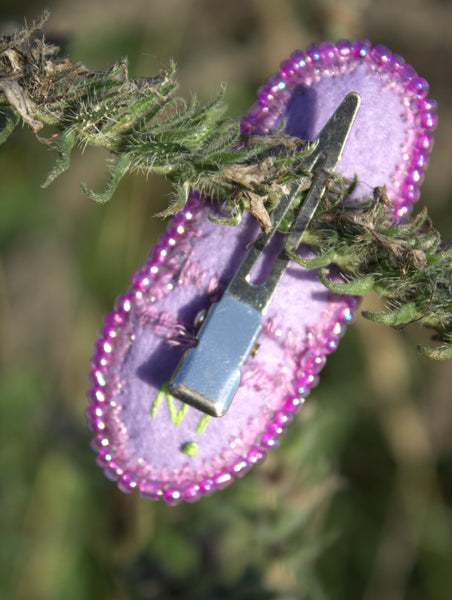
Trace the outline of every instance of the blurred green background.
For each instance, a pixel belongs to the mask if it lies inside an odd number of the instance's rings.
[[[429,335],[415,326],[398,333],[358,318],[323,371],[320,384],[277,451],[239,483],[196,504],[171,508],[119,492],[96,465],[83,418],[90,355],[104,314],[151,249],[164,225],[152,215],[167,205],[169,186],[161,179],[129,176],[109,204],[100,208],[81,194],[80,180],[99,191],[106,180],[105,153],[88,149],[85,154],[75,153],[70,171],[45,190],[40,188],[56,157],[20,127],[0,150],[0,348],[2,369],[0,383],[0,598],[17,600],[130,600],[215,599],[447,600],[452,597],[452,364],[430,362],[416,353],[416,343],[428,341]],[[154,75],[172,56],[177,62],[182,96],[195,91],[204,102],[216,95],[223,81],[228,82],[227,97],[232,117],[244,114],[254,102],[256,91],[294,49],[325,39],[366,37],[403,55],[431,83],[431,96],[439,100],[440,123],[420,205],[426,205],[445,239],[452,237],[452,83],[452,4],[445,0],[228,0],[91,0],[34,2],[20,0],[1,7],[0,25],[7,32],[51,8],[46,35],[74,59],[100,71],[127,54],[132,77]],[[365,302],[377,306],[376,297]]]

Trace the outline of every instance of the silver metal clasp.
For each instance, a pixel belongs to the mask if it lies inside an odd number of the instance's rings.
[[[305,182],[303,177],[292,185],[289,193],[281,198],[272,215],[272,228],[270,232],[262,236],[253,244],[219,302],[211,307],[200,329],[197,346],[186,350],[169,383],[169,390],[173,396],[211,416],[219,417],[226,413],[240,384],[241,378],[240,369],[252,352],[262,328],[262,319],[290,262],[287,250],[296,251],[308,226],[320,203],[331,175],[340,159],[361,102],[360,96],[353,92],[347,95],[318,136],[314,144],[314,150],[300,159],[300,169],[313,175],[311,185],[286,238],[283,246],[276,258],[264,283],[258,286],[251,282],[251,274],[262,254],[269,245],[278,228]]]

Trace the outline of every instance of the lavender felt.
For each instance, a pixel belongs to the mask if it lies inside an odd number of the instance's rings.
[[[351,181],[357,173],[360,182],[352,198],[363,201],[371,195],[374,187],[384,184],[390,185],[394,167],[401,159],[401,153],[408,136],[409,123],[404,116],[405,110],[400,95],[376,77],[369,77],[369,70],[367,64],[359,64],[353,71],[342,76],[322,79],[313,87],[301,85],[295,89],[285,112],[287,123],[286,132],[306,140],[314,140],[331,115],[337,107],[337,100],[345,97],[350,90],[358,92],[363,99],[337,171]]]

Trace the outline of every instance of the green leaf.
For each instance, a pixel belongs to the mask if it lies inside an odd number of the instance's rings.
[[[345,283],[338,283],[330,281],[327,277],[328,269],[320,269],[319,275],[321,282],[331,291],[335,293],[342,294],[363,296],[368,294],[374,289],[375,281],[372,275],[365,276]]]
[[[74,128],[69,128],[59,136],[57,143],[57,147],[59,154],[57,161],[54,167],[47,177],[45,181],[40,187],[47,188],[55,179],[69,168],[71,154],[76,142],[76,134]]]
[[[431,359],[440,360],[452,359],[452,343],[444,346],[434,348],[425,346],[418,346],[418,350],[422,355],[426,356]]]
[[[315,269],[323,267],[330,265],[334,262],[336,254],[335,248],[331,248],[331,249],[320,255],[316,257],[311,259],[307,259],[302,257],[298,255],[294,252],[288,250],[287,254],[291,260],[292,260],[303,267],[309,269]]]
[[[216,218],[211,215],[208,215],[209,220],[213,223],[221,225],[232,226],[236,226],[240,224],[243,214],[243,209],[238,209],[231,217],[227,218],[228,217],[222,218]]]
[[[396,327],[405,325],[416,320],[420,317],[416,304],[414,302],[403,305],[399,308],[388,313],[375,313],[368,311],[363,311],[362,314],[367,319],[389,326]]]
[[[0,131],[0,145],[4,143],[12,132],[17,124],[19,123],[20,117],[15,111],[6,109],[4,111],[3,108],[0,112],[0,118],[3,122],[3,127]]]
[[[168,208],[154,215],[162,218],[166,218],[175,214],[183,209],[188,200],[191,189],[190,183],[187,180],[183,185],[178,187],[177,192],[175,200]]]
[[[82,189],[87,196],[97,202],[103,204],[110,200],[123,176],[127,173],[130,167],[131,160],[128,154],[121,154],[115,162],[110,180],[104,192],[99,194],[92,191],[87,188],[86,184],[82,183]]]

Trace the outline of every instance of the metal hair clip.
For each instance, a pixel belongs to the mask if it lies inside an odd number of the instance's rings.
[[[258,261],[272,240],[274,235],[305,181],[303,177],[293,184],[288,194],[282,197],[273,213],[272,230],[256,240],[218,303],[211,307],[200,329],[197,347],[187,349],[169,383],[169,390],[174,397],[212,416],[220,417],[226,413],[240,384],[241,378],[240,368],[246,361],[252,352],[262,328],[263,317],[290,262],[287,250],[296,251],[307,228],[320,203],[331,175],[340,159],[361,102],[360,96],[356,93],[350,93],[345,98],[320,133],[314,144],[314,150],[299,160],[301,169],[313,175],[309,190],[266,280],[261,286],[251,282],[251,275]]]

